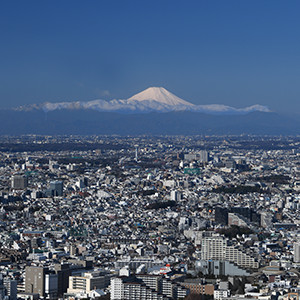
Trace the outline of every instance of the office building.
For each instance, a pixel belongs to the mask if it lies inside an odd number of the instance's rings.
[[[5,288],[5,293],[8,298],[9,296],[9,300],[17,300],[17,280],[13,280],[8,278],[5,278],[3,283]]]
[[[294,254],[294,262],[299,263],[300,263],[300,242],[296,242],[293,244]]]
[[[208,151],[204,150],[201,150],[199,153],[199,161],[205,163],[207,163],[209,160],[209,155]]]
[[[26,189],[28,186],[28,180],[27,176],[23,175],[14,175],[12,178],[11,183],[11,187],[14,189]]]
[[[0,300],[4,300],[5,298],[5,289],[3,277],[3,274],[0,274]]]
[[[34,293],[39,294],[42,298],[45,294],[45,268],[41,267],[33,266],[27,266],[25,272],[25,293]]]
[[[172,192],[171,190],[170,196],[170,200],[175,201],[176,201],[176,202],[181,200],[181,193],[179,191],[175,190],[173,190]]]
[[[45,295],[47,299],[57,299],[58,293],[58,276],[57,274],[53,274],[49,273],[51,274],[45,274]]]
[[[58,296],[61,297],[67,290],[69,283],[69,277],[71,274],[70,264],[66,264],[66,263],[64,264],[57,264],[54,266],[55,272],[58,276]]]
[[[50,187],[49,189],[52,193],[53,196],[63,196],[63,182],[61,181],[51,181],[50,183]]]
[[[110,281],[110,277],[108,274],[100,272],[101,271],[96,271],[92,272],[87,272],[82,276],[70,276],[69,279],[69,287],[67,291],[67,293],[88,293],[93,290],[100,289],[104,289],[108,286]]]

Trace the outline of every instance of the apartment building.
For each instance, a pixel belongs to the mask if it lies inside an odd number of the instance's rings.
[[[202,239],[201,258],[203,260],[220,260],[229,261],[234,263],[241,267],[246,268],[251,268],[255,269],[259,267],[258,262],[253,257],[246,253],[241,249],[233,245],[229,245],[228,240],[221,236],[214,236],[212,237],[206,237]]]

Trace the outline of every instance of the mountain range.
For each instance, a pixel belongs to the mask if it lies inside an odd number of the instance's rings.
[[[243,114],[255,111],[269,112],[270,111],[267,107],[260,105],[255,105],[248,107],[239,109],[228,106],[216,104],[206,105],[195,105],[176,96],[162,87],[151,87],[127,99],[123,99],[107,101],[103,100],[96,100],[84,102],[78,101],[74,102],[44,103],[18,107],[14,110],[23,111],[42,110],[46,112],[65,109],[72,110],[86,109],[104,112],[135,113],[164,112],[179,111],[190,111],[214,114]]]
[[[297,115],[289,116],[270,111],[268,107],[258,105],[242,108],[234,108],[229,106],[217,104],[205,105],[196,105],[180,98],[161,87],[151,87],[127,99],[113,100],[109,101],[101,100],[52,103],[33,104],[0,111],[0,135],[38,134],[45,135],[55,135],[72,134],[85,135],[108,134],[131,135],[159,135],[170,134],[177,135],[214,134],[221,135],[236,134],[285,135],[299,135],[300,121]]]

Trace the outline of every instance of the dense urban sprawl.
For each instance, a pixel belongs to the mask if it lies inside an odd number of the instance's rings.
[[[70,136],[29,136],[18,137],[0,137],[0,299],[242,299],[298,299],[300,292],[300,215],[300,137],[224,136],[175,136],[143,137],[95,136],[88,137]]]

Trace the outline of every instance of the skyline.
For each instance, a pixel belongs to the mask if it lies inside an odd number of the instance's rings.
[[[152,86],[162,86],[181,98],[198,105],[211,104],[223,104],[239,108],[256,104],[268,106],[272,111],[300,113],[300,104],[298,100],[300,89],[298,85],[299,75],[299,29],[300,21],[297,15],[300,5],[297,1],[290,1],[287,5],[281,1],[252,1],[246,2],[232,1],[228,2],[216,1],[212,2],[192,1],[187,4],[177,1],[152,2],[128,1],[90,1],[86,2],[74,1],[28,2],[15,1],[1,4],[0,17],[2,44],[0,51],[0,90],[1,108],[44,102],[85,101],[96,99],[106,100],[128,98],[140,91]]]

